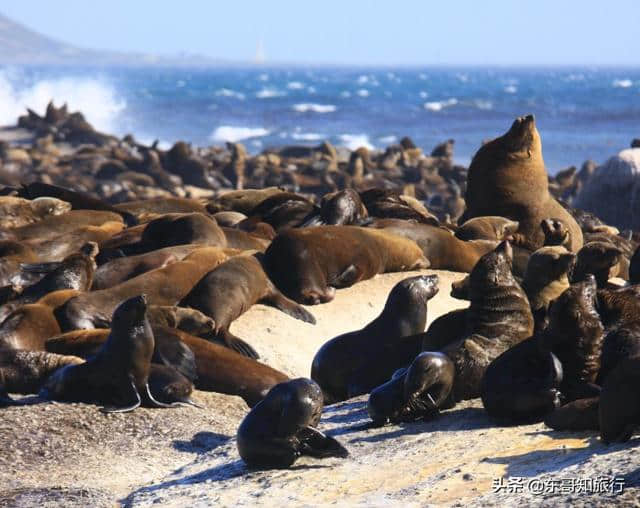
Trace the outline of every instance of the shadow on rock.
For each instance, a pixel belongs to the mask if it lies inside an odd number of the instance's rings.
[[[483,460],[489,463],[508,465],[504,476],[511,477],[529,477],[559,471],[571,466],[584,463],[592,456],[604,455],[637,446],[640,439],[635,439],[627,443],[610,445],[604,445],[597,437],[591,436],[589,440],[589,446],[577,448],[562,448],[550,450],[534,450],[522,454],[499,457],[489,457]],[[576,438],[576,433],[561,433],[566,434],[566,438]],[[553,437],[558,437],[559,432]]]
[[[460,431],[465,430],[473,430],[496,427],[488,418],[483,408],[465,408],[443,412],[434,419],[426,421],[421,421],[409,422],[383,428],[390,431],[365,437],[354,438],[351,442],[378,442],[399,437],[432,432]],[[348,432],[352,432],[366,429],[363,425],[351,427]],[[336,435],[346,432],[335,431],[331,434]]]
[[[226,435],[212,432],[207,432],[203,431],[195,434],[190,441],[177,440],[173,442],[173,447],[178,451],[192,453],[205,453],[213,450],[229,441],[231,437]]]

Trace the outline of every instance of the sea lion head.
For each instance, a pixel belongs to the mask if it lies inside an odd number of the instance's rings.
[[[297,378],[277,385],[270,390],[264,400],[273,397],[279,399],[280,411],[280,420],[278,426],[278,435],[283,436],[291,435],[306,426],[316,426],[320,419],[324,403],[324,397],[320,386],[313,380],[306,378]]]
[[[494,250],[482,256],[477,262],[469,276],[469,281],[470,293],[476,289],[482,291],[484,287],[494,287],[506,285],[510,285],[515,281],[512,274],[513,250],[509,241],[505,240],[500,243]]]
[[[72,206],[70,203],[51,197],[40,197],[30,201],[30,205],[35,215],[42,218],[51,215],[60,215],[71,210]]]
[[[448,396],[451,391],[455,374],[455,368],[453,363],[446,354],[438,352],[422,352],[415,358],[407,372],[404,385],[404,398],[410,406],[415,399],[420,398],[425,406],[429,409],[435,411]]]
[[[494,240],[501,241],[506,239],[510,239],[513,234],[516,233],[519,227],[519,222],[500,216],[481,216],[469,219],[456,229],[455,236],[461,240],[467,241],[474,240]]]
[[[438,285],[439,279],[437,275],[421,275],[408,278],[401,281],[394,286],[389,294],[383,313],[391,319],[398,321],[403,335],[410,335],[414,333],[418,333],[423,330],[426,324],[427,308],[427,301],[438,293]]]
[[[535,153],[542,153],[541,140],[538,132],[536,128],[535,119],[534,115],[531,114],[516,118],[509,131],[501,138],[503,146],[510,154],[522,154],[529,158]]]
[[[558,246],[547,246],[537,250],[530,256],[525,273],[525,281],[532,277],[538,279],[542,278],[547,282],[558,280],[569,274],[575,262],[576,256],[574,253],[567,251],[564,247]]]
[[[570,232],[562,220],[553,218],[547,218],[541,221],[541,227],[545,236],[544,246],[551,246],[560,245],[564,246],[568,245],[570,238]]]
[[[556,299],[551,305],[549,314],[550,318],[549,328],[556,337],[569,338],[576,336],[576,330],[591,327],[602,329],[600,318],[596,310],[597,287],[595,278],[592,274],[588,274],[584,281],[573,284]]]
[[[578,282],[586,279],[587,274],[594,274],[599,286],[604,286],[610,277],[617,274],[616,268],[622,257],[622,251],[611,243],[600,241],[594,241],[586,244],[578,251],[576,265],[573,274],[573,281]]]

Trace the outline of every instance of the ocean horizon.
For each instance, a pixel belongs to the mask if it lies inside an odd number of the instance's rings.
[[[534,113],[542,139],[546,166],[551,174],[572,165],[580,165],[588,158],[600,163],[628,146],[632,139],[640,136],[640,68],[620,67],[395,67],[275,65],[204,68],[129,67],[105,68],[56,66],[0,66],[0,125],[12,125],[28,106],[41,113],[51,98],[59,105],[67,101],[71,110],[80,110],[97,129],[118,135],[131,133],[141,142],[150,143],[157,139],[164,148],[181,139],[199,146],[240,141],[252,153],[285,145],[316,145],[325,140],[352,149],[363,146],[381,150],[407,136],[427,152],[446,139],[455,139],[455,161],[466,165],[483,141],[504,134],[516,116]]]

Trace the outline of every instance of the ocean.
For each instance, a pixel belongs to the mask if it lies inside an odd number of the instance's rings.
[[[640,137],[640,68],[451,68],[241,67],[206,69],[126,68],[0,67],[0,125],[13,124],[27,106],[41,113],[51,97],[58,105],[66,101],[72,110],[80,110],[99,130],[120,135],[132,132],[138,140],[149,143],[156,139],[165,147],[180,139],[202,146],[241,140],[253,154],[269,147],[297,144],[314,145],[323,140],[353,149],[358,147],[383,148],[407,135],[428,153],[435,145],[450,138],[455,139],[455,159],[466,165],[482,142],[505,132],[516,116],[534,113],[543,142],[543,152],[548,170],[552,173],[591,158],[600,163],[628,146],[634,137]]]

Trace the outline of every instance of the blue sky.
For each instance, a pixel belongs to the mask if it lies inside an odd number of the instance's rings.
[[[159,54],[174,54],[183,51],[236,61],[250,61],[255,56],[258,39],[263,38],[267,62],[326,63],[377,65],[567,65],[640,65],[640,0],[535,0],[457,0],[441,1],[325,0],[318,2],[283,0],[179,0],[114,0],[100,1],[78,0],[1,0],[0,12],[50,36],[80,46],[101,49],[141,51]]]

